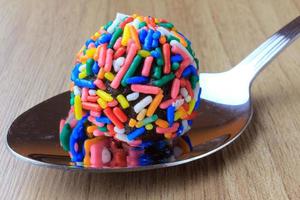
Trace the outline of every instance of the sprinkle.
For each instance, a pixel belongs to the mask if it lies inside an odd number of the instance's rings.
[[[98,62],[99,67],[104,67],[106,58],[107,44],[102,44],[100,48]]]
[[[113,67],[115,72],[118,72],[123,64],[125,60],[125,58],[124,57],[120,57],[116,59],[113,61]]]
[[[112,88],[116,89],[118,88],[121,81],[123,77],[127,71],[133,59],[136,54],[137,50],[137,47],[135,45],[131,45],[130,49],[127,55],[124,63],[122,67],[118,73],[117,74],[114,80],[112,81],[111,86]]]
[[[87,76],[89,76],[93,75],[93,73],[92,68],[94,64],[94,60],[91,58],[89,58],[86,63],[86,72]]]
[[[191,98],[194,98],[194,93],[192,89],[191,84],[189,81],[186,81],[186,88],[188,92],[189,96],[191,96]]]
[[[113,110],[113,112],[118,119],[122,122],[124,123],[125,122],[129,119],[128,118],[124,112],[118,107],[114,107]]]
[[[97,112],[99,111],[95,111],[91,110],[90,113],[90,115],[94,117],[98,117],[101,116],[101,111]]]
[[[176,78],[173,80],[173,82],[171,92],[171,97],[174,99],[176,99],[177,95],[178,96],[180,85],[180,79]]]
[[[150,117],[148,117],[144,119],[141,121],[137,122],[136,127],[139,128],[148,124],[154,122],[158,119],[158,117],[155,113],[155,115],[153,115]]]
[[[99,112],[102,110],[100,106],[98,104],[94,103],[86,102],[82,102],[82,108],[86,110],[89,110]]]
[[[192,99],[189,103],[189,105],[188,114],[190,115],[194,109],[196,101],[194,100],[196,99]]]
[[[97,102],[98,96],[89,96],[91,95],[87,96],[87,98],[86,98],[88,102],[92,102],[93,103]]]
[[[127,46],[128,41],[130,37],[130,29],[128,24],[126,24],[124,28],[124,30],[121,43],[123,46]]]
[[[131,127],[135,127],[135,126],[137,122],[135,119],[131,118],[129,121],[128,125]]]
[[[98,98],[97,102],[103,110],[104,109],[107,107],[107,102],[102,99],[103,98]]]
[[[158,107],[164,96],[162,93],[158,93],[160,94],[157,94],[151,103],[148,109],[146,114],[148,117],[153,115]]]
[[[130,34],[134,41],[138,49],[141,49],[141,47],[137,31],[134,26],[130,25],[129,27],[130,31]]]
[[[142,109],[138,114],[136,118],[139,122],[140,121],[144,119],[147,111],[147,109]]]
[[[124,20],[124,21],[119,24],[120,28],[124,28],[127,23],[128,25],[128,23],[133,21],[133,17],[129,17]]]
[[[80,96],[81,95],[81,91],[79,87],[75,85],[74,88],[74,94],[75,96],[78,95]]]
[[[157,119],[155,122],[156,125],[162,128],[166,128],[170,126],[169,125],[167,121],[161,119]]]
[[[116,77],[110,72],[106,72],[104,75],[105,78],[110,81],[114,81],[112,80]]]
[[[115,116],[111,108],[107,107],[107,108],[103,110],[104,114],[114,123],[112,124],[116,124],[114,125],[121,129],[125,128],[124,127],[123,123]]]
[[[128,78],[126,80],[127,85],[128,84],[145,84],[149,82],[149,78],[142,76],[136,76]]]
[[[144,64],[142,70],[142,75],[145,76],[149,76],[150,73],[153,60],[153,57],[151,56],[149,56],[145,58]]]
[[[112,63],[113,51],[112,49],[108,49],[106,52],[106,57],[104,69],[106,72],[110,72],[111,71]]]
[[[164,64],[165,62],[164,69],[164,73],[166,74],[170,73],[171,69],[170,58],[170,44],[166,43],[163,46]]]
[[[174,119],[175,107],[172,105],[170,105],[167,109],[167,120],[170,126],[172,126],[174,121]]]
[[[101,67],[97,76],[98,79],[103,79],[104,77],[105,71],[103,67]]]
[[[89,88],[88,93],[89,95],[94,96],[96,95],[96,90],[90,89]]]
[[[138,55],[136,55],[130,66],[128,70],[124,76],[121,82],[122,86],[125,86],[123,87],[127,86],[126,80],[130,77],[133,76],[140,64],[142,60],[142,57]]]
[[[152,124],[147,124],[145,127],[147,131],[148,129],[148,131],[153,129],[153,125]]]
[[[123,31],[122,32],[122,28],[118,27],[113,34],[109,43],[108,48],[113,48],[115,43],[116,43],[117,40],[121,35]]]
[[[115,99],[112,101],[107,103],[107,106],[112,107],[116,107],[114,106],[118,105],[118,101],[115,100]]]
[[[103,80],[97,79],[94,81],[94,83],[99,89],[104,90],[106,89],[106,87],[102,81]]]
[[[164,85],[175,78],[175,75],[172,73],[169,74],[164,76],[159,80],[153,81],[153,85],[160,87]]]
[[[124,134],[125,133],[125,129],[123,128],[124,129],[120,129],[116,126],[115,125],[114,130],[117,134]]]
[[[145,50],[139,50],[138,53],[138,55],[142,56],[141,57],[145,58],[151,55],[149,51]]]
[[[79,95],[77,95],[75,96],[74,107],[74,112],[76,120],[80,120],[81,119],[83,114],[82,112],[82,108],[81,99]]]
[[[120,36],[116,41],[113,47],[113,48],[116,52],[121,46],[121,42],[122,38]]]
[[[149,29],[146,37],[144,43],[143,48],[147,50],[151,50],[152,46],[152,36],[154,32],[152,29]]]
[[[152,97],[150,95],[148,96],[147,96],[139,102],[134,106],[134,110],[137,114],[138,113],[144,108],[149,105],[152,101]]]
[[[162,72],[162,68],[159,66],[155,66],[154,69],[153,78],[158,79],[162,78],[161,77]]]
[[[94,118],[97,119],[95,120],[101,123],[108,124],[112,123],[110,122],[112,121],[108,118],[104,116],[102,116]]]
[[[177,122],[175,123],[171,126],[172,127],[166,128],[156,127],[156,132],[162,134],[167,133],[171,133],[177,131],[177,130],[179,127],[179,123]]]
[[[145,127],[140,127],[142,128],[138,128],[131,132],[127,135],[128,140],[132,141],[133,140],[140,136],[140,135],[144,134],[146,130]]]
[[[123,109],[125,109],[129,107],[129,103],[126,99],[122,94],[119,94],[116,98],[117,100],[120,104]]]
[[[162,90],[158,87],[148,85],[134,84],[131,85],[131,90],[135,92],[138,92],[146,94],[157,94]]]
[[[133,101],[137,99],[138,99],[139,95],[139,93],[138,92],[134,92],[132,93],[127,95],[126,97],[128,101]]]
[[[96,94],[105,101],[108,102],[113,101],[113,97],[108,93],[102,90],[98,90],[97,89]]]
[[[186,111],[183,107],[184,106],[180,106],[175,113],[174,118],[175,121],[179,120],[177,119],[182,119],[188,116],[187,112]]]
[[[183,97],[187,97],[188,96],[188,92],[186,88],[182,88],[180,89],[180,93]]]
[[[125,47],[121,47],[117,50],[116,51],[114,54],[113,59],[116,59],[120,57],[126,52],[126,48]]]

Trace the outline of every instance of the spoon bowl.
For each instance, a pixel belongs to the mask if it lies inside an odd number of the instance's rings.
[[[245,129],[249,123],[253,113],[251,101],[251,84],[260,71],[285,48],[295,40],[299,36],[300,30],[300,18],[299,16],[269,38],[241,62],[236,66],[228,71],[220,73],[200,73],[200,86],[202,90],[199,114],[193,122],[192,128],[188,133],[181,137],[174,140],[171,159],[161,161],[155,164],[151,164],[140,166],[109,167],[85,166],[81,163],[74,163],[70,161],[70,157],[61,147],[59,141],[58,125],[61,118],[65,117],[69,109],[69,91],[53,97],[37,105],[20,115],[12,124],[7,135],[7,146],[14,154],[23,159],[39,165],[68,169],[73,169],[100,172],[114,172],[135,171],[168,167],[187,163],[207,156],[223,148],[235,140]]]

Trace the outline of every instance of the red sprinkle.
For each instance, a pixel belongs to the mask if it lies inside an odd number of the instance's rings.
[[[119,50],[118,48],[114,54],[113,59],[116,59],[120,57],[126,52],[126,48],[122,46],[121,48],[120,46]]]
[[[170,44],[166,43],[163,46],[163,53],[165,66],[164,64],[164,72],[165,74],[169,74],[171,70],[170,55]]]
[[[86,110],[92,110],[98,112],[100,112],[102,110],[100,106],[98,104],[89,102],[82,102],[82,108]]]
[[[146,94],[157,94],[162,90],[159,87],[147,85],[137,84],[132,84],[131,86],[131,90],[135,92],[138,92]]]
[[[124,112],[118,107],[114,107],[116,108],[113,108],[113,112],[121,122],[125,122],[129,119],[128,118]]]
[[[108,107],[103,110],[103,111],[106,116],[120,129],[123,129],[124,128],[124,124],[117,118],[110,107]]]

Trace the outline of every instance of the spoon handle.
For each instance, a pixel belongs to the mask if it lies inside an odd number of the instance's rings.
[[[250,54],[235,67],[231,71],[243,76],[243,78],[251,83],[259,73],[267,64],[294,41],[297,39],[300,34],[300,16],[299,16],[293,20],[277,32],[270,37]]]

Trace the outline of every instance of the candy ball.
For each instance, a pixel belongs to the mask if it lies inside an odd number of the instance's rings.
[[[117,14],[116,18],[100,28],[91,38],[87,40],[76,56],[76,62],[71,74],[71,97],[70,102],[71,106],[69,114],[62,123],[60,137],[62,147],[70,153],[73,161],[80,162],[86,158],[85,152],[91,149],[84,149],[87,142],[96,141],[100,138],[109,138],[114,141],[124,143],[130,147],[146,148],[150,145],[163,141],[167,142],[186,133],[191,128],[192,120],[200,103],[199,71],[199,65],[191,46],[191,42],[175,28],[173,24],[164,19],[147,16]],[[107,164],[112,159],[107,147],[100,153]]]

